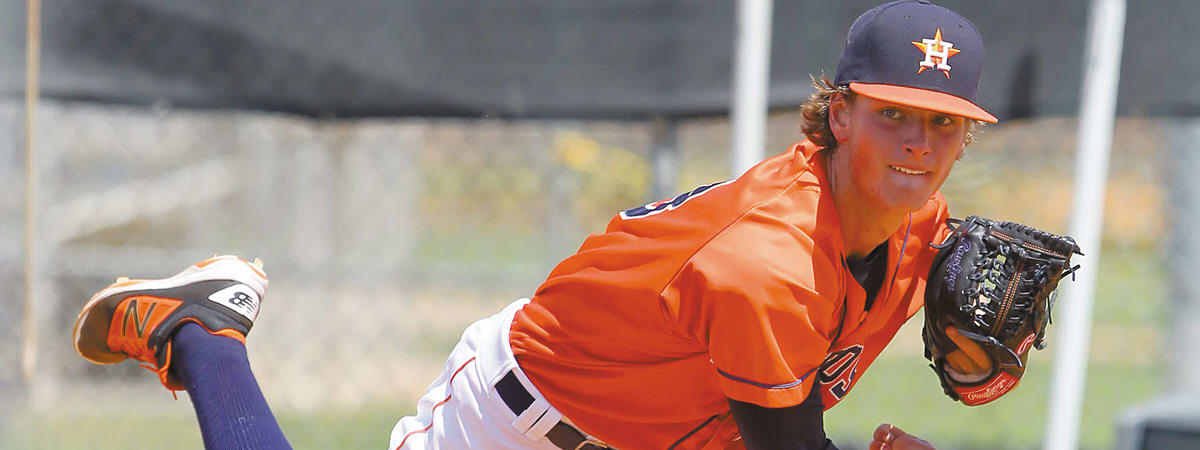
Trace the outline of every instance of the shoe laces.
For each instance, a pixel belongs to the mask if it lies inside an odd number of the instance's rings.
[[[169,341],[165,344],[163,362],[161,366],[154,350],[150,349],[145,341],[135,339],[123,338],[118,340],[118,348],[113,350],[122,352],[139,361],[139,367],[143,368],[156,374],[161,384],[170,391],[175,399],[178,399],[176,391],[184,389],[168,381],[168,374],[172,353],[172,347]]]
[[[118,348],[112,350],[121,352],[141,362],[140,366],[149,368],[151,370],[157,370],[157,359],[155,355],[156,352],[148,347],[148,343],[143,339],[137,339],[126,337],[122,337],[117,340]]]

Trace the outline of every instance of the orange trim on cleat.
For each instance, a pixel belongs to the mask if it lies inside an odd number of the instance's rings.
[[[124,277],[120,277],[113,283],[108,287],[110,288],[126,286],[137,284],[142,282],[145,280],[132,280],[128,278]]]
[[[222,256],[215,255],[208,259],[196,263],[193,265],[197,268],[203,268],[213,263],[222,259]]]

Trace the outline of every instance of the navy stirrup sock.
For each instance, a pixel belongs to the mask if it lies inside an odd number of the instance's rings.
[[[291,449],[270,409],[251,371],[244,345],[231,338],[210,334],[197,324],[187,323],[180,328],[173,339],[173,369],[187,390],[195,410],[206,450],[244,449]]]

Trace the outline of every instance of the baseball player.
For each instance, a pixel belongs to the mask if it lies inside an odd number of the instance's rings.
[[[956,13],[924,0],[899,0],[869,10],[853,22],[833,80],[822,77],[802,111],[805,139],[732,180],[701,186],[676,197],[619,212],[603,233],[589,237],[577,253],[561,262],[530,298],[517,300],[493,316],[470,325],[412,415],[399,420],[391,433],[389,449],[604,449],[837,448],[825,435],[821,414],[845,398],[902,325],[920,309],[935,250],[930,247],[949,235],[947,205],[939,191],[978,123],[997,120],[975,102],[984,54],[983,41],[971,23]],[[173,277],[157,280],[123,280],[97,293],[83,308],[75,328],[75,348],[88,360],[108,364],[130,357],[144,362],[168,388],[190,393],[208,448],[287,448],[286,441],[249,370],[243,345],[268,283],[260,266],[224,255],[198,264]],[[965,340],[946,358],[947,371],[966,381],[992,369],[973,342]],[[933,448],[928,443],[885,423],[875,431],[869,448]]]

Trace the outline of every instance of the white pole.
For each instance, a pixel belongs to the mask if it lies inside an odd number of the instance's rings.
[[[1103,204],[1111,146],[1126,9],[1125,0],[1093,0],[1091,4],[1087,50],[1085,55],[1080,107],[1075,181],[1070,232],[1086,255],[1076,261],[1084,267],[1077,273],[1077,282],[1066,286],[1061,308],[1056,350],[1049,414],[1043,447],[1048,450],[1072,450],[1078,448],[1079,426],[1085,388],[1094,295],[1100,259]]]
[[[27,0],[27,37],[26,60],[25,122],[26,192],[24,243],[25,275],[24,281],[25,299],[22,329],[21,362],[21,372],[27,389],[32,386],[35,375],[38,348],[36,299],[38,278],[36,269],[38,262],[35,258],[36,220],[37,167],[36,163],[37,111],[39,92],[38,74],[39,72],[41,27],[40,12],[41,0]]]
[[[731,161],[732,177],[737,177],[764,158],[764,143],[769,75],[773,0],[739,0],[734,67],[734,85],[732,119],[732,137],[733,145]]]

